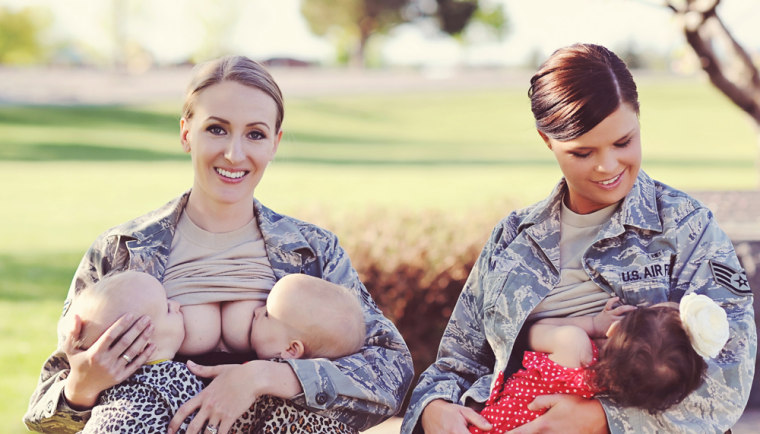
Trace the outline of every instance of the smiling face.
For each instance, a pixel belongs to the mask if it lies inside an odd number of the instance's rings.
[[[241,205],[250,208],[254,190],[260,181],[269,162],[273,159],[279,144],[281,133],[276,126],[278,110],[276,103],[269,95],[257,88],[230,81],[223,81],[201,90],[194,101],[192,119],[183,118],[180,122],[182,147],[191,154],[194,170],[194,183],[189,206],[207,210],[227,205]]]
[[[587,214],[616,203],[623,199],[633,187],[639,171],[641,162],[641,142],[639,120],[636,112],[627,104],[623,104],[591,130],[575,139],[566,141],[558,141],[541,134],[542,138],[554,153],[568,185],[568,193],[565,199],[566,205],[573,211],[580,214]]]

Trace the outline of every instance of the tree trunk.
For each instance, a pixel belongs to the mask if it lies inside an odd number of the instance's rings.
[[[751,117],[755,125],[755,130],[758,135],[758,146],[760,150],[760,74],[746,50],[735,40],[718,15],[716,9],[721,0],[692,0],[680,1],[666,0],[667,6],[680,16],[686,40],[698,57],[702,68],[708,75],[711,82],[733,102]],[[756,164],[760,167],[760,161]]]
[[[707,10],[688,9],[684,14],[683,25],[684,34],[687,41],[699,58],[702,68],[708,75],[712,83],[727,96],[738,106],[752,117],[756,124],[760,126],[760,75],[747,52],[742,47],[733,37],[717,14],[716,10],[719,0],[714,0],[714,4]],[[686,3],[688,7],[698,3],[705,4],[694,0],[690,0]]]

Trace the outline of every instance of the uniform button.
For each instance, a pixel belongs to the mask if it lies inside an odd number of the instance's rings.
[[[328,399],[327,394],[326,394],[323,392],[319,392],[316,396],[316,403],[320,405],[322,405],[326,403]]]

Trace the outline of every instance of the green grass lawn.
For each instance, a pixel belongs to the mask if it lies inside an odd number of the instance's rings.
[[[181,152],[177,133],[179,101],[170,104],[128,107],[26,107],[0,106],[0,341],[0,386],[0,415],[6,433],[25,432],[20,421],[43,361],[55,346],[55,322],[76,264],[89,243],[103,230],[159,206],[188,188],[193,180],[188,157]],[[274,209],[295,215],[347,214],[371,207],[414,209],[432,208],[461,215],[523,206],[545,197],[561,175],[534,129],[524,88],[487,90],[292,98],[286,102],[285,138],[256,195]],[[643,168],[652,176],[681,189],[748,189],[757,187],[757,137],[749,120],[708,84],[693,80],[655,79],[640,79],[644,157]]]

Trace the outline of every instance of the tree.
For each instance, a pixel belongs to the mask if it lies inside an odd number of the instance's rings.
[[[698,57],[702,68],[708,75],[711,82],[734,103],[751,116],[758,128],[760,128],[760,75],[750,56],[731,34],[719,16],[717,10],[720,0],[665,0],[666,6],[679,16],[679,23],[687,41]]]
[[[363,66],[365,62],[367,43],[373,35],[386,33],[398,25],[423,19],[436,18],[441,30],[450,35],[459,35],[471,21],[475,20],[497,30],[503,29],[506,23],[501,6],[495,6],[488,11],[483,11],[479,6],[478,0],[302,0],[301,11],[312,32],[320,36],[327,36],[331,34],[341,41],[339,49],[344,51],[350,63],[356,66]]]
[[[50,24],[50,16],[42,9],[26,7],[17,12],[3,6],[0,10],[0,64],[23,64],[38,63],[44,60],[47,50],[41,41],[41,34]]]

